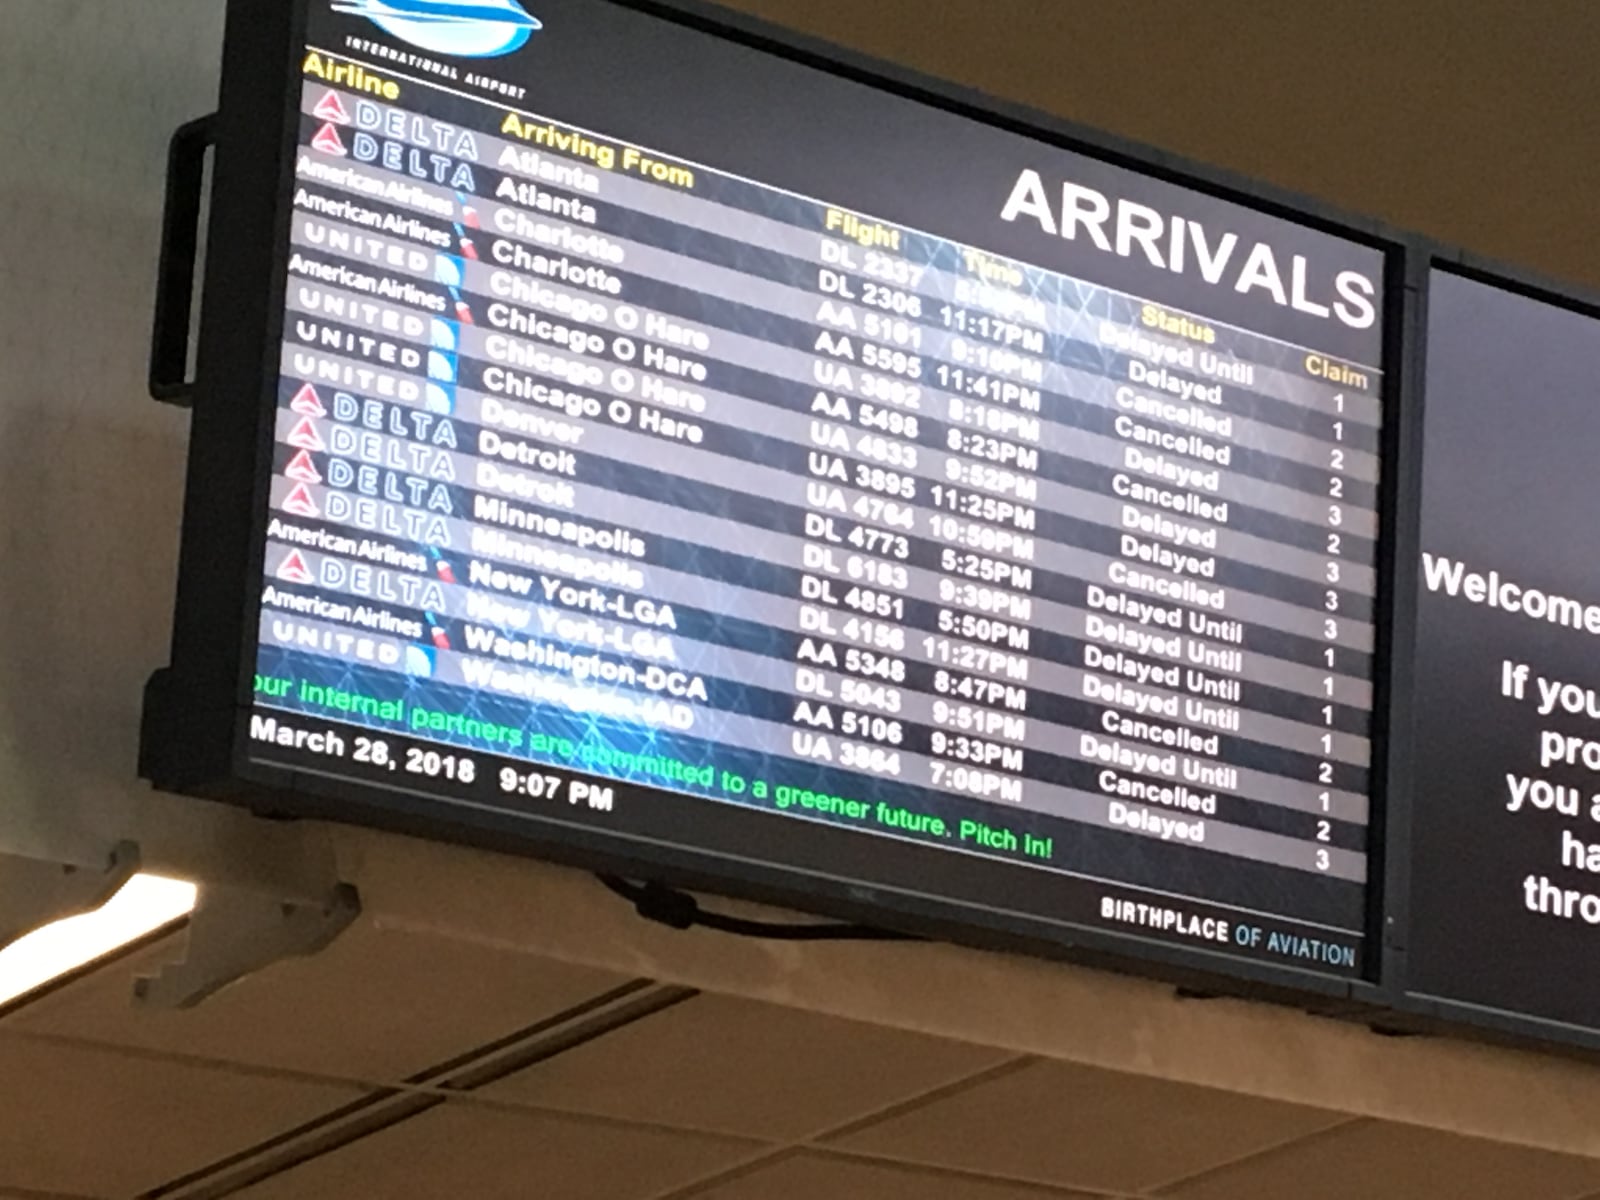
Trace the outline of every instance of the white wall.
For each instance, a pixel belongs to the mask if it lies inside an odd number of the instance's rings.
[[[0,833],[70,848],[139,829],[151,797],[134,776],[141,691],[147,672],[167,660],[187,414],[150,401],[144,391],[167,137],[177,125],[214,107],[224,6],[215,0],[5,0],[0,5]]]

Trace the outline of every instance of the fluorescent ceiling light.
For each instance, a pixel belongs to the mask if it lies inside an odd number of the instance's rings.
[[[136,874],[104,906],[92,912],[50,923],[0,950],[0,1006],[188,915],[195,908],[197,885],[154,875]]]

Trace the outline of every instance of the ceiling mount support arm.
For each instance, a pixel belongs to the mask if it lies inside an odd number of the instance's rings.
[[[189,926],[187,950],[183,961],[165,965],[157,974],[134,981],[135,1004],[158,1009],[184,1009],[194,1007],[228,985],[287,958],[314,955],[329,945],[361,914],[361,902],[355,886],[336,881],[319,900],[289,900],[260,891],[224,886],[203,885]]]

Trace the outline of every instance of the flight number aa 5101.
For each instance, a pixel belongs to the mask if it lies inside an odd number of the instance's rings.
[[[921,348],[923,331],[921,326],[909,320],[873,312],[864,315],[861,331],[865,337],[899,346]]]

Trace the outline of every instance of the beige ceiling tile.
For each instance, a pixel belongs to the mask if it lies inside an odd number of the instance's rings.
[[[694,1200],[1069,1200],[1083,1194],[958,1176],[926,1168],[857,1163],[802,1153],[724,1184],[694,1194]]]
[[[153,973],[182,950],[181,938],[95,972],[16,1011],[0,1028],[52,1033],[263,1066],[369,1081],[398,1081],[547,1018],[626,982],[623,976],[447,938],[381,930],[362,921],[315,957],[288,959],[242,981],[191,1010],[173,1013],[135,1009],[130,996],[134,977]]]
[[[1600,1162],[1385,1122],[1361,1121],[1164,1190],[1162,1196],[1180,1200],[1336,1200],[1574,1200],[1600,1190]]]
[[[727,1169],[756,1151],[755,1145],[725,1138],[631,1129],[581,1119],[515,1112],[462,1102],[450,1102],[232,1194],[238,1200],[441,1200],[454,1196],[477,1200],[644,1200]]]
[[[1119,1191],[1153,1186],[1338,1123],[1341,1115],[1205,1088],[1061,1063],[1039,1063],[878,1122],[837,1139],[842,1148],[907,1161],[942,1165],[1062,1186]]]
[[[141,1192],[271,1138],[359,1098],[359,1090],[173,1064],[107,1051],[91,1050],[0,1035],[0,1186],[45,1192],[125,1196]]]
[[[1005,1061],[1006,1054],[992,1049],[725,996],[702,995],[556,1056],[482,1090],[484,1095],[563,1109],[774,1139],[795,1139],[839,1125]]]

